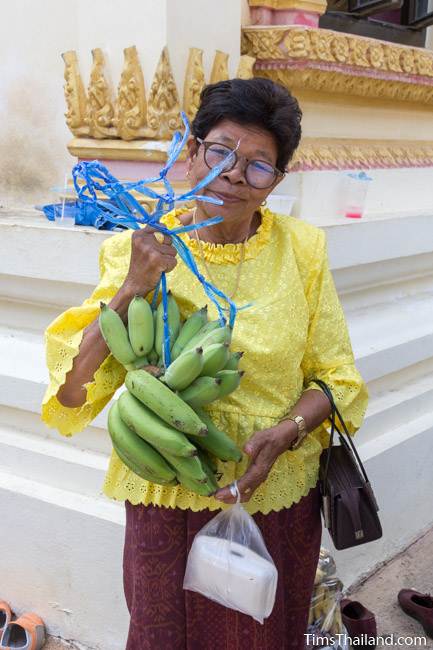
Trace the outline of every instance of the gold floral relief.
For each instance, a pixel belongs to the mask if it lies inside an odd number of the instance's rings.
[[[387,69],[393,72],[402,73],[402,68],[400,62],[401,52],[396,48],[385,48],[385,58]]]
[[[370,44],[367,39],[359,39],[351,44],[350,51],[349,64],[367,68],[370,67],[370,63],[369,52]]]
[[[401,52],[400,61],[402,69],[405,73],[415,73],[415,59],[412,50],[405,50]]]
[[[281,29],[261,29],[245,28],[242,34],[242,53],[250,55],[258,59],[284,59],[287,55],[279,45],[285,36],[285,30]]]
[[[289,165],[290,171],[309,170],[325,170],[358,168],[398,168],[425,165],[430,167],[433,163],[433,143],[410,141],[405,142],[383,141],[366,141],[350,139],[339,139],[331,140],[316,138],[304,138]]]
[[[104,74],[105,61],[103,53],[100,48],[92,50],[93,62],[87,94],[88,98],[86,120],[89,130],[90,135],[95,138],[103,138],[116,137],[117,131],[114,125],[114,119],[115,115],[114,106],[112,99],[112,93]]]
[[[331,51],[335,60],[340,63],[344,63],[348,62],[349,54],[349,43],[348,39],[343,36],[335,36],[332,41],[331,47]]]
[[[122,72],[118,90],[115,124],[120,138],[127,141],[145,137],[154,137],[156,130],[147,128],[147,106],[144,79],[143,74],[136,47],[132,46],[124,49],[124,67]]]
[[[255,58],[247,55],[242,55],[240,58],[236,76],[241,79],[249,79],[254,77],[254,70]]]
[[[190,48],[184,84],[183,108],[190,122],[194,119],[200,103],[200,94],[205,85],[205,76],[203,66],[203,50],[196,48]]]
[[[333,39],[333,35],[329,33],[324,36],[315,30],[311,35],[311,56],[313,56],[320,61],[331,61],[333,57],[331,50],[331,47]]]
[[[210,82],[211,84],[230,79],[229,78],[229,72],[228,65],[229,55],[221,51],[217,50],[214,59],[210,77]]]
[[[384,49],[380,43],[376,45],[371,45],[368,49],[368,59],[371,67],[377,69],[384,69],[385,62]]]
[[[327,4],[326,0],[249,0],[249,5],[252,7],[264,7],[276,10],[290,10],[290,9],[323,14],[327,8]]]
[[[150,91],[148,106],[148,122],[149,126],[155,133],[155,137],[159,139],[170,139],[175,131],[180,129],[182,125],[180,113],[180,102],[169,59],[168,47],[165,47],[162,52],[153,81]]]
[[[63,53],[65,82],[64,90],[67,107],[66,120],[68,126],[76,138],[70,145],[69,149],[81,157],[86,157],[85,152],[89,153],[90,157],[97,157],[97,148],[92,140],[101,140],[100,151],[102,159],[130,159],[137,160],[165,156],[164,152],[153,150],[152,146],[141,151],[132,147],[123,147],[117,143],[150,140],[161,142],[171,140],[174,132],[182,128],[181,105],[191,122],[194,118],[200,103],[200,94],[206,82],[203,66],[203,51],[197,48],[190,48],[184,83],[183,103],[181,104],[171,67],[167,47],[162,51],[148,97],[146,91],[143,72],[137,48],[133,46],[124,49],[124,63],[115,99],[105,73],[105,61],[103,51],[97,47],[92,51],[93,61],[87,95],[79,72],[77,53],[73,51]],[[229,79],[229,55],[217,50],[209,83]],[[255,58],[247,54],[240,56],[236,76],[247,80],[254,76]]]
[[[423,75],[427,77],[433,77],[433,60],[431,56],[419,49],[414,51],[414,59],[418,74]]]
[[[311,41],[305,31],[292,30],[288,32],[283,41],[285,47],[290,56],[294,58],[306,58],[310,56],[311,52]]]
[[[268,27],[247,26],[243,29],[242,46],[243,53],[256,57],[255,74],[275,79],[291,88],[295,87],[330,93],[352,94],[365,97],[381,97],[430,104],[433,100],[433,88],[430,81],[433,76],[433,52],[403,45],[379,42],[375,39],[348,34],[340,34],[326,29],[276,25]],[[302,59],[302,70],[291,64]],[[328,65],[318,67],[317,62],[322,62]]]
[[[67,124],[72,133],[76,136],[83,136],[88,135],[89,129],[86,123],[87,107],[87,99],[84,87],[79,70],[77,55],[75,51],[68,51],[62,54],[65,65],[64,76],[65,81],[64,92],[67,108],[65,115]]]

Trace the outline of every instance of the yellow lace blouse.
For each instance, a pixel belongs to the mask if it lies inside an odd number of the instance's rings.
[[[345,318],[328,265],[325,231],[293,217],[279,216],[263,208],[262,222],[257,232],[246,243],[245,257],[236,298],[238,306],[251,302],[252,306],[239,312],[233,333],[232,350],[244,350],[240,368],[246,371],[239,388],[229,396],[210,405],[208,409],[217,426],[226,431],[241,447],[254,432],[275,425],[299,399],[303,390],[320,389],[310,380],[314,376],[324,379],[331,387],[338,406],[352,436],[361,425],[368,402],[367,388],[355,365]],[[42,420],[66,437],[80,431],[94,419],[124,382],[125,370],[111,355],[105,359],[87,387],[87,400],[82,407],[66,408],[60,404],[56,395],[78,352],[84,328],[99,315],[99,301],[109,302],[122,284],[129,266],[132,230],[114,235],[103,242],[99,253],[100,281],[90,297],[80,306],[70,308],[55,319],[46,330],[46,349],[50,380],[42,405]],[[258,488],[247,505],[248,511],[266,513],[288,507],[305,495],[317,483],[320,451],[328,445],[329,435],[323,423],[308,435],[298,450],[286,452],[277,459],[265,483]],[[198,496],[180,486],[172,487],[160,486],[142,479],[129,470],[113,451],[103,487],[105,495],[118,500],[195,510],[214,510],[228,507],[211,497]],[[217,286],[229,294],[233,292],[242,244],[203,244],[203,252]],[[167,280],[185,318],[207,302],[200,284],[180,260],[175,269],[167,275]],[[238,464],[231,462],[219,464],[223,475],[219,485],[225,485],[244,473],[248,462],[246,457]],[[206,275],[196,240],[183,233],[182,237],[193,253],[201,272]],[[169,228],[178,226],[180,209],[165,215],[164,220]],[[208,302],[210,319],[218,317],[214,306]]]

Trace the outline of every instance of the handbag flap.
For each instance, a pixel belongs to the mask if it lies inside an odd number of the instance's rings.
[[[322,483],[322,493],[326,493],[327,517],[330,531],[336,548],[341,549],[379,538],[383,534],[377,514],[377,505],[369,483],[366,483],[352,454],[351,450],[345,445],[335,445],[328,450],[323,450],[320,461],[320,471]],[[330,456],[326,478],[324,483],[325,466],[329,450]]]

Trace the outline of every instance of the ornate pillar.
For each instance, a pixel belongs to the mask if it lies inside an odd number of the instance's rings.
[[[285,25],[294,24],[317,27],[320,15],[326,12],[327,4],[326,0],[249,0],[251,15],[251,23],[258,25]]]

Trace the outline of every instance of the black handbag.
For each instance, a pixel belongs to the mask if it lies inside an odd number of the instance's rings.
[[[383,535],[378,513],[379,508],[364,467],[361,461],[341,415],[334,401],[332,393],[328,385],[322,380],[314,378],[312,380],[320,386],[330,402],[332,411],[330,416],[331,428],[329,447],[323,450],[320,457],[319,481],[321,496],[321,508],[325,527],[327,528],[337,550],[349,548],[378,539]],[[347,440],[339,429],[336,423],[336,414],[339,419]],[[338,433],[341,445],[334,445],[334,432]]]

